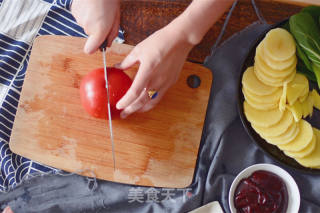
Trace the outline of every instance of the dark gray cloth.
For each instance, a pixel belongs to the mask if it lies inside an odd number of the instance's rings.
[[[263,162],[279,165],[259,149],[249,138],[240,120],[237,109],[237,86],[241,65],[250,48],[261,34],[270,27],[269,25],[253,24],[221,45],[218,49],[214,50],[212,55],[206,59],[205,66],[212,70],[214,76],[204,129],[199,151],[198,160],[193,182],[187,189],[191,191],[186,193],[173,189],[172,199],[165,200],[162,196],[161,202],[147,202],[149,198],[147,193],[150,188],[127,185],[98,180],[97,187],[90,190],[88,183],[92,186],[91,180],[77,175],[63,176],[52,175],[34,178],[28,180],[8,193],[0,195],[1,208],[10,205],[15,212],[127,212],[186,212],[212,201],[218,200],[226,212],[230,212],[228,206],[228,191],[235,176],[242,170],[250,165]],[[293,176],[297,183],[302,197],[300,212],[307,213],[320,212],[320,176],[313,176],[297,172],[286,167],[282,167]],[[133,192],[144,191],[141,203],[136,200],[132,200]],[[155,188],[160,196],[166,189]]]

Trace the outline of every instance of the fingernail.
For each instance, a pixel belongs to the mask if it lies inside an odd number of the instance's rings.
[[[124,119],[128,116],[124,113],[120,113],[120,118],[122,119]]]
[[[90,51],[88,47],[86,45],[84,48],[84,53],[86,54],[90,54]]]
[[[83,50],[86,54],[90,54],[89,53],[88,43],[86,42],[84,46]]]
[[[122,108],[121,103],[119,101],[116,105],[116,108],[119,110],[123,109]]]
[[[86,43],[84,47],[84,52],[87,54],[92,54],[94,51],[95,50],[91,48],[93,47],[89,47],[91,46]]]

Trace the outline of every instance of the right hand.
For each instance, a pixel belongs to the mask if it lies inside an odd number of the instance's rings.
[[[85,32],[88,36],[88,38],[84,47],[84,52],[88,54],[94,53],[107,38],[108,42],[108,46],[111,46],[112,41],[115,39],[118,34],[119,29],[120,17],[120,0],[73,0],[71,11],[76,20],[81,27],[83,27]]]
[[[177,27],[171,24],[157,31],[138,44],[120,64],[115,67],[125,70],[137,63],[140,63],[139,68],[131,87],[116,105],[117,109],[123,109],[120,115],[122,119],[135,112],[145,112],[150,110],[156,106],[169,88],[178,80],[181,71],[188,54],[194,45],[188,42],[185,35],[180,31],[176,31]],[[159,93],[155,99],[150,98],[147,92],[149,90],[155,90]]]

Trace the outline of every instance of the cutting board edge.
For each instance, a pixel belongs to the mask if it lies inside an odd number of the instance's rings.
[[[193,172],[194,171],[192,176],[189,176],[189,180],[184,182],[185,183],[161,184],[148,184],[150,185],[145,184],[141,184],[133,182],[125,181],[119,181],[106,180],[102,178],[96,177],[93,173],[89,172],[86,173],[86,170],[80,172],[78,171],[73,171],[67,168],[55,168],[54,165],[51,165],[50,162],[48,163],[44,161],[34,161],[37,163],[43,164],[46,166],[50,167],[67,172],[71,172],[69,173],[74,174],[84,177],[88,177],[93,178],[104,181],[109,181],[115,183],[122,184],[130,186],[153,187],[172,188],[180,188],[180,189],[184,188],[188,188],[193,182],[194,175],[196,170],[194,168]],[[15,147],[9,143],[10,150],[14,153],[18,155],[22,156],[31,160],[31,159],[27,152],[22,152],[20,151],[16,152]]]

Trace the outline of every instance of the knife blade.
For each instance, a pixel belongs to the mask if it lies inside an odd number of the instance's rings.
[[[116,162],[114,148],[114,141],[113,136],[112,121],[111,112],[110,103],[109,92],[108,79],[107,70],[106,53],[106,46],[107,45],[102,45],[102,51],[104,67],[104,72],[106,84],[107,96],[108,115],[109,126],[112,151],[113,163],[114,171],[116,168]],[[103,43],[105,44],[105,42]]]

